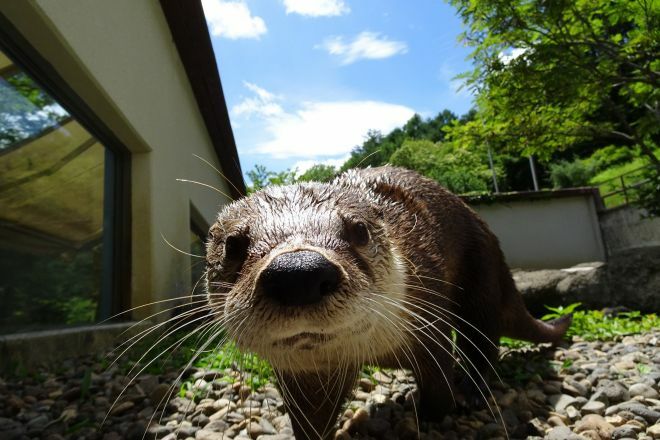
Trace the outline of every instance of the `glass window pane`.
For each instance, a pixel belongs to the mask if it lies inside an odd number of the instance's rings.
[[[105,148],[27,75],[0,53],[0,303],[0,334],[95,322],[98,317],[102,279],[104,218]]]

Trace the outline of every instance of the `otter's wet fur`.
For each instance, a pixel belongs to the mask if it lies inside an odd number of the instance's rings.
[[[386,167],[347,171],[329,184],[313,183],[268,187],[225,207],[211,228],[207,248],[207,286],[215,317],[240,347],[257,353],[271,362],[298,440],[331,437],[339,410],[354,385],[363,364],[412,369],[420,386],[420,402],[416,409],[421,418],[437,420],[456,403],[460,393],[455,385],[454,370],[462,372],[471,388],[484,401],[488,395],[482,391],[497,354],[498,338],[504,336],[536,342],[559,341],[570,323],[570,318],[547,324],[530,316],[515,286],[496,237],[474,211],[460,199],[431,180],[405,169]]]

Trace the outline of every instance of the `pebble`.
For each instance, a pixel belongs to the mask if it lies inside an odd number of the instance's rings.
[[[415,412],[419,407],[419,393],[411,372],[403,370],[379,370],[358,380],[354,394],[336,427],[335,439],[414,440],[502,439],[517,438],[556,440],[660,440],[660,330],[649,333],[602,342],[577,341],[566,348],[533,348],[507,352],[499,368],[516,374],[502,375],[504,383],[491,382],[496,420],[488,409],[455,412],[445,416],[440,423],[417,422]],[[190,386],[180,395],[181,385],[171,386],[182,371],[167,371],[161,374],[142,374],[133,383],[116,366],[106,370],[92,358],[66,364],[57,374],[45,370],[40,381],[30,377],[16,379],[0,377],[0,439],[22,438],[108,440],[147,438],[165,440],[294,440],[290,419],[286,414],[281,395],[272,383],[253,391],[235,367],[218,370],[187,369],[183,378]],[[82,379],[91,370],[91,386],[83,394]]]

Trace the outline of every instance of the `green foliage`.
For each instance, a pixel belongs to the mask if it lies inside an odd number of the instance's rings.
[[[351,168],[365,168],[369,166],[375,167],[387,164],[392,156],[403,144],[407,140],[427,140],[433,142],[439,142],[444,140],[446,136],[445,127],[458,120],[456,115],[448,110],[444,110],[435,117],[424,120],[420,115],[416,114],[401,128],[396,128],[386,135],[376,131],[369,131],[363,144],[352,151],[351,156],[341,168],[341,172]],[[472,114],[464,115],[465,120],[470,118]]]
[[[587,186],[590,180],[596,173],[595,168],[591,162],[580,159],[576,159],[572,162],[566,161],[560,161],[550,165],[550,176],[554,188],[571,188]]]
[[[328,182],[332,181],[337,174],[337,170],[334,166],[321,164],[316,164],[310,168],[298,177],[297,181],[302,182],[316,181],[317,182]]]
[[[637,311],[626,312],[615,315],[606,315],[603,311],[593,310],[588,311],[578,310],[582,303],[575,303],[565,307],[545,307],[551,312],[542,317],[543,320],[549,320],[556,319],[569,314],[573,315],[572,323],[566,334],[567,337],[578,336],[583,339],[588,341],[599,340],[610,340],[617,336],[641,333],[647,331],[660,327],[660,320],[656,314],[648,314],[644,315]]]
[[[653,217],[660,217],[660,172],[649,168],[642,171],[642,178],[647,181],[642,185],[633,190],[633,194],[635,199],[635,204],[641,208],[646,210],[647,215]]]
[[[581,307],[581,303],[573,303],[565,307],[561,305],[556,307],[546,306],[544,307],[551,312],[541,317],[542,320],[547,321],[561,318],[565,316],[573,314],[577,308]]]
[[[472,150],[456,147],[449,143],[435,144],[427,140],[407,140],[392,156],[390,160],[392,164],[414,170],[421,174],[433,179],[453,192],[458,193],[465,193],[473,191],[485,191],[489,189],[491,180],[491,174],[487,160],[473,149]]]
[[[624,0],[562,0],[550,2],[543,0],[449,0],[457,8],[467,28],[462,40],[474,48],[471,57],[475,69],[461,76],[476,94],[479,112],[475,120],[462,124],[456,123],[448,129],[448,137],[463,146],[487,144],[499,151],[517,151],[524,155],[535,155],[542,161],[549,161],[560,151],[591,143],[604,146],[613,145],[629,148],[632,154],[645,157],[647,163],[660,163],[652,152],[660,143],[660,121],[657,104],[660,100],[660,3],[646,0],[635,2]],[[652,172],[660,173],[659,167]]]
[[[636,334],[651,330],[660,327],[660,320],[656,314],[643,315],[639,312],[635,312],[621,313],[615,316],[610,316],[606,315],[601,311],[576,311],[573,316],[573,322],[567,333],[567,337],[578,336],[588,341],[599,340],[610,340],[617,336]]]
[[[582,303],[574,303],[567,306],[545,307],[551,312],[545,315],[541,319],[546,321],[555,319],[572,314],[572,323],[565,336],[569,341],[574,335],[586,341],[611,340],[620,336],[637,334],[660,328],[660,318],[655,314],[643,314],[638,311],[620,313],[614,316],[606,314],[602,311],[594,310],[578,310]],[[501,338],[500,344],[511,349],[517,349],[534,346],[530,343],[508,338]]]
[[[288,169],[280,172],[275,172],[267,170],[265,166],[257,164],[254,168],[246,173],[252,184],[247,187],[248,195],[269,185],[285,185],[295,183],[296,179],[296,171]]]
[[[610,145],[597,150],[589,157],[589,161],[593,164],[594,168],[599,171],[625,164],[634,161],[636,156],[639,156],[633,149],[614,145]],[[641,159],[638,159],[639,166],[643,165]]]

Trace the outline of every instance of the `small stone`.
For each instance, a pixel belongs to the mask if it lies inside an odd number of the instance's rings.
[[[368,412],[363,408],[360,408],[355,411],[352,421],[355,425],[359,427],[360,426],[368,420],[369,416]]]
[[[580,416],[580,414],[578,410],[573,406],[568,406],[566,409],[567,416],[568,416],[570,420],[574,421],[578,419]]]
[[[502,407],[506,407],[510,406],[516,401],[518,397],[518,393],[513,390],[511,390],[501,396],[498,400],[498,404]]]
[[[554,407],[555,411],[560,411],[564,410],[569,406],[575,404],[575,397],[565,394],[555,395],[548,397],[548,402]]]
[[[615,362],[613,366],[616,370],[621,371],[631,370],[631,369],[635,368],[635,364],[636,363],[631,360],[620,360],[622,361]]]
[[[375,385],[369,378],[361,378],[358,384],[361,389],[366,392],[370,392],[374,389]]]
[[[195,439],[198,440],[223,440],[226,438],[225,437],[224,433],[220,432],[216,432],[205,429],[199,429],[195,434]]]
[[[596,414],[601,415],[604,413],[606,406],[604,403],[596,401],[588,401],[581,409],[581,414]]]
[[[582,433],[588,431],[593,431],[597,433],[597,438],[610,438],[613,431],[614,427],[606,421],[602,416],[595,414],[590,414],[585,416],[580,420],[575,423],[574,431],[577,433]]]
[[[641,396],[645,398],[655,399],[658,398],[659,393],[647,384],[641,383],[637,383],[630,386],[629,391],[631,397],[637,396]]]
[[[579,382],[575,380],[570,379],[566,379],[562,385],[562,390],[568,394],[575,396],[584,396],[588,394],[588,389],[584,385]]]
[[[553,428],[549,431],[545,437],[546,440],[565,440],[569,438],[572,434],[571,429],[565,426],[559,426]]]
[[[605,417],[605,420],[609,423],[616,427],[620,426],[624,424],[625,424],[626,420],[618,414],[617,414],[613,416],[609,416]]]
[[[125,413],[134,407],[135,405],[134,403],[130,401],[126,401],[118,404],[113,407],[110,411],[110,415],[117,416]]]
[[[295,440],[292,435],[282,434],[265,434],[258,437],[257,440]]]
[[[239,398],[242,400],[246,400],[250,395],[252,391],[250,387],[246,386],[241,386],[238,391]]]
[[[367,392],[361,391],[358,390],[355,394],[355,399],[361,401],[365,402],[369,399],[371,395]]]
[[[611,415],[617,412],[621,414],[622,411],[630,412],[635,416],[637,416],[643,419],[648,423],[656,423],[660,418],[660,412],[651,409],[639,403],[633,402],[627,402],[611,407],[607,408],[606,415]]]
[[[210,422],[204,426],[204,429],[208,431],[219,432],[223,432],[229,429],[229,424],[226,422],[222,420],[215,420]]]
[[[597,390],[602,392],[608,399],[608,403],[612,404],[628,400],[630,399],[630,394],[626,388],[620,383],[616,381],[606,380],[602,380],[599,384]]]
[[[648,435],[655,440],[656,439],[660,439],[660,423],[657,423],[647,428],[646,433]]]
[[[390,376],[385,373],[381,371],[376,371],[373,375],[374,380],[382,384],[391,384],[393,379]]]
[[[555,426],[566,426],[565,422],[559,417],[557,416],[549,416],[547,420],[548,424],[554,427]]]

